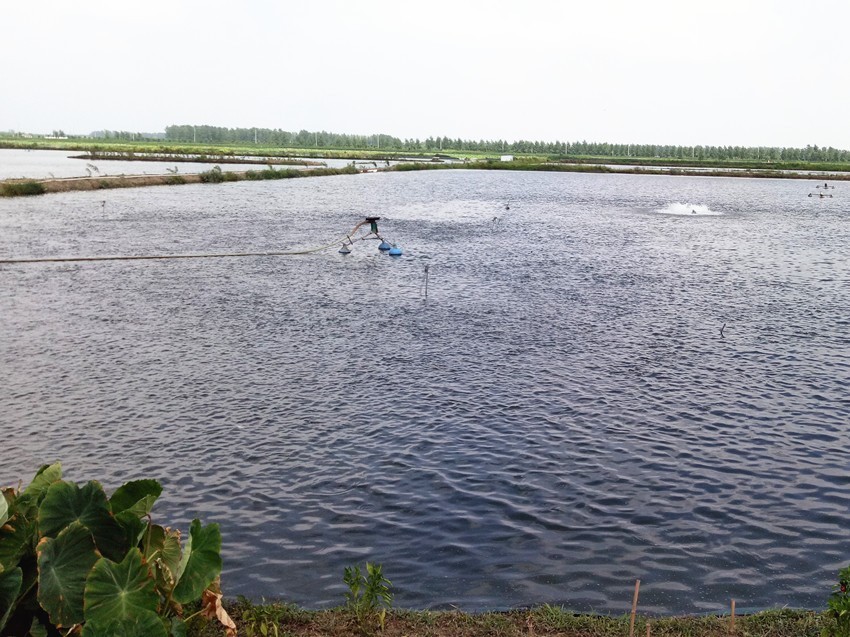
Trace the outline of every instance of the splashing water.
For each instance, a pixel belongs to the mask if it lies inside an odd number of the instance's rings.
[[[699,216],[719,216],[724,213],[711,210],[707,205],[675,202],[662,209],[656,211],[661,214],[674,215]]]

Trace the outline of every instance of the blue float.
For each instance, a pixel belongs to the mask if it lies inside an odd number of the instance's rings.
[[[378,247],[379,250],[384,251],[388,251],[390,250],[392,246],[388,243],[387,242],[382,240],[382,241]]]
[[[403,254],[401,249],[395,246],[394,246],[389,250],[388,254],[391,256],[400,256]]]

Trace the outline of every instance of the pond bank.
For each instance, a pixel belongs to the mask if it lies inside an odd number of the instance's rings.
[[[102,190],[150,186],[194,184],[199,183],[217,183],[250,180],[285,179],[291,178],[355,174],[359,172],[355,167],[338,168],[288,169],[276,170],[272,168],[257,171],[251,170],[243,172],[233,171],[224,172],[216,166],[209,171],[194,174],[142,175],[131,175],[88,177],[78,177],[47,179],[13,179],[0,181],[0,196],[10,197],[76,191]]]
[[[657,168],[640,166],[627,168],[621,168],[598,164],[559,164],[547,163],[478,161],[451,164],[409,163],[360,171],[353,163],[345,168],[273,169],[222,172],[218,165],[206,172],[196,174],[132,175],[59,178],[49,179],[11,179],[0,182],[0,196],[11,197],[83,190],[96,190],[163,185],[178,185],[194,183],[216,183],[232,181],[276,179],[396,171],[439,170],[455,170],[459,169],[562,172],[680,176],[721,177],[773,179],[802,179],[816,181],[850,181],[850,173],[803,173],[769,170],[699,170],[682,167]]]
[[[522,610],[470,614],[457,611],[425,611],[393,610],[388,612],[383,630],[377,625],[361,626],[353,612],[341,608],[324,611],[307,611],[290,604],[278,603],[253,604],[244,599],[226,604],[228,612],[236,623],[240,635],[285,635],[300,637],[321,635],[329,637],[362,637],[367,634],[385,637],[419,636],[440,637],[624,637],[630,634],[630,615],[615,617],[574,613],[561,607],[548,605]],[[692,637],[727,637],[731,635],[755,637],[819,637],[824,630],[834,630],[834,620],[825,613],[803,610],[777,609],[736,617],[733,625],[730,616],[635,617],[634,635],[661,637],[683,636]],[[221,628],[212,622],[195,624],[189,631],[190,637],[210,637],[221,634]]]
[[[280,165],[315,166],[326,166],[326,162],[311,160],[274,157],[253,157],[225,155],[189,154],[149,153],[140,153],[129,151],[90,151],[86,154],[69,156],[69,158],[91,161],[105,160],[110,161],[136,161],[188,163],[229,164]]]

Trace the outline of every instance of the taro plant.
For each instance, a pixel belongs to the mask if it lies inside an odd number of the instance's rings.
[[[387,610],[391,608],[393,596],[390,590],[391,582],[384,577],[380,563],[376,565],[366,562],[366,574],[362,573],[359,566],[346,567],[344,571],[344,583],[350,588],[346,594],[346,607],[353,612],[358,627],[365,633],[371,632],[372,627],[378,626],[383,631],[385,624]]]
[[[181,637],[186,635],[186,622],[194,616],[184,617],[183,605],[200,602],[198,614],[219,619],[229,637],[235,635],[235,625],[221,606],[219,585],[221,536],[217,524],[204,525],[194,519],[184,543],[179,531],[154,524],[149,513],[163,488],[156,480],[135,480],[122,485],[109,498],[100,484],[93,480],[82,486],[63,480],[60,463],[42,466],[26,489],[4,489],[0,498],[0,636],[79,635],[83,637]]]
[[[850,591],[847,590],[850,586],[850,566],[843,568],[839,573],[839,583],[833,586],[833,591],[828,600],[828,608],[832,615],[835,621],[835,629],[831,631],[828,629],[824,629],[823,634],[832,637],[850,637]]]

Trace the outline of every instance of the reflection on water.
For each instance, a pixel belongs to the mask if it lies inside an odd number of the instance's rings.
[[[0,202],[0,255],[16,256],[133,254],[280,250],[325,244],[367,214],[381,216],[381,232],[406,251],[395,261],[360,243],[348,258],[330,251],[301,257],[0,266],[0,367],[4,372],[0,424],[8,442],[0,453],[0,483],[27,479],[42,462],[61,458],[71,479],[102,479],[110,489],[127,479],[152,476],[166,483],[158,518],[183,528],[194,515],[223,524],[227,594],[280,597],[315,608],[343,602],[342,567],[368,559],[383,563],[401,606],[478,609],[551,602],[582,610],[626,612],[635,578],[642,578],[641,606],[649,611],[718,611],[734,597],[740,607],[821,606],[836,571],[847,559],[845,532],[850,482],[842,445],[847,438],[850,373],[848,350],[848,218],[841,197],[813,201],[804,182],[649,176],[442,171],[67,194]],[[672,202],[695,202],[720,216],[659,215]],[[430,270],[427,302],[422,291],[426,264]]]

